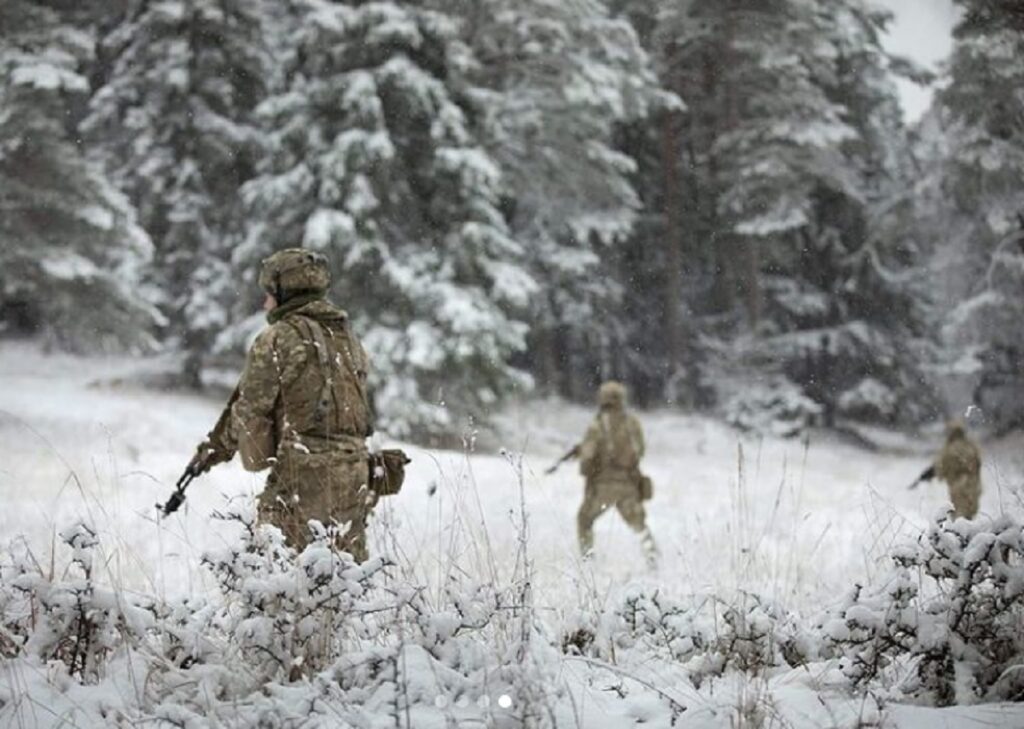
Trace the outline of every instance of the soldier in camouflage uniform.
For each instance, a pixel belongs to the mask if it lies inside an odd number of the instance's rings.
[[[361,562],[367,558],[366,522],[376,498],[369,489],[366,438],[372,431],[367,389],[368,357],[350,327],[346,313],[325,299],[330,282],[327,261],[320,253],[296,248],[279,251],[264,261],[258,281],[266,293],[269,326],[260,333],[248,354],[246,365],[228,410],[198,450],[195,459],[207,466],[230,459],[238,450],[244,467],[251,472],[271,468],[258,508],[259,519],[279,526],[290,545],[300,549],[308,542],[308,520],[339,524],[345,533],[338,538],[338,546]]]
[[[577,516],[578,539],[581,552],[586,556],[593,552],[593,522],[613,505],[632,529],[642,535],[643,545],[649,562],[653,563],[657,553],[653,538],[646,524],[639,464],[645,448],[643,432],[638,420],[626,410],[626,389],[618,382],[606,382],[598,389],[599,411],[578,449],[580,470],[586,481],[584,499]]]
[[[972,519],[978,513],[981,491],[980,475],[981,465],[979,449],[974,442],[967,437],[964,423],[954,420],[947,424],[947,439],[932,469],[933,475],[947,483],[950,499],[954,507],[954,516]]]

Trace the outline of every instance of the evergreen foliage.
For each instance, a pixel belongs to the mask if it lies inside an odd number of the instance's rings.
[[[239,186],[252,175],[258,149],[258,131],[252,126],[251,111],[264,93],[273,66],[264,37],[269,9],[259,0],[135,0],[99,42],[109,74],[94,95],[83,128],[97,154],[107,163],[120,187],[135,204],[141,222],[154,241],[155,257],[147,278],[161,296],[161,307],[169,319],[166,334],[184,353],[186,383],[199,387],[202,364],[217,333],[230,323],[231,306],[238,293],[230,266],[231,252],[243,236],[245,217],[238,199]]]
[[[76,350],[147,345],[156,314],[137,285],[151,254],[150,240],[136,222],[134,209],[86,155],[71,118],[71,106],[85,98],[90,88],[82,70],[93,57],[89,34],[64,22],[57,13],[39,2],[11,0],[0,5],[0,318],[5,329],[40,331],[53,345]]]
[[[306,0],[289,36],[288,86],[259,107],[271,152],[263,161],[260,175],[243,187],[244,197],[258,221],[234,255],[254,279],[256,263],[276,248],[300,243],[328,253],[335,268],[335,287],[340,303],[352,308],[353,319],[374,362],[377,403],[384,427],[399,435],[456,430],[466,415],[479,415],[506,393],[528,386],[528,379],[510,365],[510,355],[523,348],[527,329],[522,313],[538,286],[525,266],[525,246],[511,236],[500,207],[501,168],[481,144],[464,78],[474,62],[451,16],[410,3],[340,3]]]
[[[945,342],[948,350],[963,353],[952,364],[957,371],[971,373],[976,382],[975,400],[996,427],[1005,428],[1024,422],[1024,415],[1016,405],[1024,393],[1024,352],[1018,331],[1024,308],[1024,187],[1024,102],[1019,91],[1024,85],[1024,24],[1018,4],[988,0],[961,0],[962,20],[955,30],[956,43],[950,69],[950,82],[940,96],[937,117],[944,143],[930,209],[943,224],[935,232],[947,240],[946,268],[961,287],[953,310],[945,309]]]
[[[562,376],[594,363],[585,352],[610,352],[619,342],[615,332],[624,320],[619,310],[626,291],[614,275],[614,250],[629,237],[641,204],[634,188],[635,161],[616,147],[617,130],[625,123],[645,121],[654,107],[675,103],[663,93],[629,22],[612,18],[600,0],[527,0],[523,2],[449,0],[440,4],[462,19],[461,33],[476,58],[468,73],[474,106],[482,121],[482,141],[502,170],[502,203],[511,233],[525,248],[528,271],[542,289],[531,301],[529,349],[522,359],[547,391],[573,393],[574,379]]]
[[[635,145],[653,180],[644,203],[660,213],[633,242],[661,258],[662,303],[647,307],[665,311],[664,328],[640,328],[637,348],[659,353],[665,363],[643,379],[661,381],[666,401],[703,402],[710,384],[720,400],[744,410],[761,408],[756,402],[735,404],[735,392],[753,377],[775,376],[782,390],[792,381],[812,406],[801,419],[835,422],[835,416],[872,421],[916,420],[927,414],[931,398],[910,343],[926,334],[914,295],[921,287],[911,276],[916,244],[907,226],[913,202],[903,193],[911,167],[890,72],[917,73],[908,63],[883,52],[880,37],[888,17],[855,0],[839,3],[791,1],[754,3],[739,1],[719,3],[673,2],[659,10],[645,3],[620,2],[621,8],[646,35],[664,85],[684,98],[688,111],[637,137]],[[643,258],[627,268],[629,276],[650,277]]]
[[[281,247],[306,245],[326,252],[334,264],[334,297],[347,308],[377,367],[373,375],[381,427],[399,436],[452,436],[509,397],[532,389],[588,400],[599,380],[624,379],[640,403],[716,409],[741,426],[795,432],[816,423],[839,427],[856,422],[911,423],[936,416],[935,388],[966,374],[976,385],[975,399],[1001,428],[1022,417],[1004,406],[1024,393],[1015,323],[1023,313],[1024,141],[1017,89],[1024,80],[1021,15],[1013,2],[958,0],[963,9],[948,85],[912,139],[900,116],[893,75],[928,81],[928,74],[881,47],[889,15],[864,0],[668,0],[424,0],[300,0],[291,4],[235,0],[121,0],[112,3],[11,0],[2,9],[3,112],[0,116],[0,172],[4,205],[0,315],[7,330],[40,327],[60,346],[138,343],[154,336],[185,356],[185,381],[198,386],[213,354],[238,353],[260,321],[256,275],[260,260]]]

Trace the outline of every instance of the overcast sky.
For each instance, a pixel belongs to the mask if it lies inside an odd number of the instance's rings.
[[[891,51],[908,57],[934,70],[938,70],[938,65],[948,57],[952,47],[951,31],[956,17],[956,11],[951,0],[876,0],[879,4],[888,8],[895,14],[895,20],[890,25],[886,47]],[[927,108],[933,91],[899,79],[898,84],[905,117],[909,121],[916,121]]]

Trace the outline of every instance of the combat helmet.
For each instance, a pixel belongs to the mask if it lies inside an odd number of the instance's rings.
[[[259,277],[259,286],[276,299],[280,305],[289,299],[301,294],[326,294],[330,284],[330,274],[327,258],[321,253],[301,248],[288,248],[276,252],[262,261]]]
[[[963,420],[957,418],[953,418],[946,421],[946,433],[947,441],[949,441],[966,438],[966,426]]]
[[[626,396],[626,391],[625,386],[618,382],[614,381],[608,381],[601,385],[598,392],[598,402],[600,407],[605,408],[621,408],[625,406]]]

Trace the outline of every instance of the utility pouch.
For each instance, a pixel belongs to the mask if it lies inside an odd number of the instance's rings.
[[[370,489],[380,496],[398,495],[402,487],[405,476],[405,466],[411,461],[401,449],[387,449],[379,452],[369,454]]]
[[[640,472],[639,477],[640,497],[643,502],[651,499],[653,495],[653,483],[650,477],[641,473]]]

